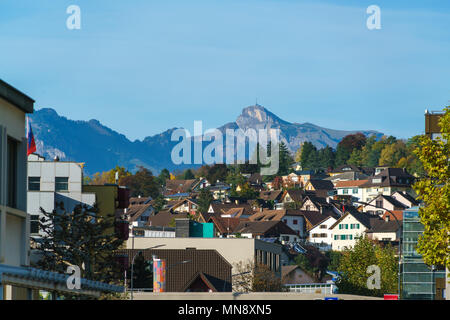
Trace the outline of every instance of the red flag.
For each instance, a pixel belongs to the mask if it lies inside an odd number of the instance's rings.
[[[36,152],[36,146],[30,122],[28,118],[28,123],[27,142],[27,156],[35,152]]]

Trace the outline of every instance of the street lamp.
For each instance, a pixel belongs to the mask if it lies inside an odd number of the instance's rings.
[[[161,245],[159,245],[140,250],[133,256],[131,266],[131,300],[133,300],[133,287],[134,269],[134,263],[136,256],[137,256],[143,252],[143,251],[156,248],[163,246],[166,246],[163,244]]]
[[[384,210],[390,213],[395,219],[397,223],[398,227],[400,231],[399,242],[399,259],[398,266],[399,264],[398,277],[398,289],[399,301],[401,296],[400,287],[401,265],[402,245],[401,241],[402,237],[402,227],[399,222],[397,218],[393,212],[383,207],[375,205],[370,204],[366,202],[358,201],[352,201],[355,203],[361,204],[366,206],[370,206],[375,208],[379,208]]]

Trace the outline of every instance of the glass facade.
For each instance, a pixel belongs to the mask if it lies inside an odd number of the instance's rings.
[[[434,300],[436,293],[436,279],[441,278],[445,278],[445,269],[440,269],[434,270],[423,262],[421,255],[417,253],[416,249],[419,236],[423,231],[424,227],[420,222],[418,211],[418,207],[414,207],[403,211],[403,218],[402,253],[402,270],[401,274],[402,288],[401,300]]]

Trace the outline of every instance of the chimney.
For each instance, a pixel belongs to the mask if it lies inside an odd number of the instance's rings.
[[[53,160],[55,161],[53,162],[59,162],[59,160],[60,160],[58,156],[56,155]]]
[[[386,215],[385,218],[385,222],[389,222],[390,220],[390,219],[389,215]]]

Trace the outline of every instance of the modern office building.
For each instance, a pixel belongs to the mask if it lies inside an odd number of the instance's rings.
[[[37,222],[42,215],[40,208],[42,208],[47,212],[51,212],[56,208],[63,208],[67,212],[72,212],[76,205],[85,204],[92,207],[96,201],[96,194],[93,192],[83,192],[82,186],[83,180],[83,165],[79,163],[67,161],[60,161],[57,158],[52,161],[46,161],[45,158],[37,154],[30,154],[28,157],[28,181],[27,206],[31,221],[31,236],[42,236],[42,231],[38,229],[39,224]]]
[[[445,279],[445,268],[441,267],[429,266],[425,264],[420,254],[416,251],[419,235],[423,233],[424,227],[420,220],[418,211],[419,207],[412,207],[412,208],[404,210],[403,215],[402,259],[401,277],[402,289],[401,298],[405,300],[443,300],[445,297],[445,287],[442,286],[443,279]]]

